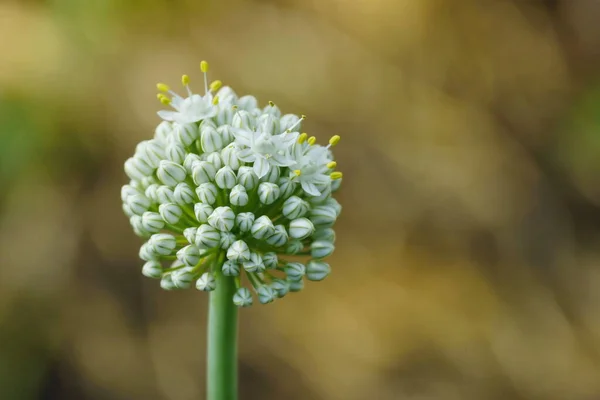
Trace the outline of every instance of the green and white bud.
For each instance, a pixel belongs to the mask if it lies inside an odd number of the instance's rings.
[[[145,212],[141,218],[141,224],[144,230],[150,233],[157,233],[164,228],[165,223],[161,215],[155,212]]]
[[[240,263],[250,259],[251,255],[248,245],[242,240],[238,240],[231,245],[227,251],[227,259],[236,262]]]
[[[315,230],[315,228],[312,222],[306,218],[299,218],[291,221],[289,228],[289,236],[295,239],[301,240],[306,238],[313,234]]]
[[[217,170],[223,167],[223,162],[219,152],[215,152],[208,154],[206,157],[206,161],[207,161],[214,165]]]
[[[215,177],[215,181],[217,186],[222,189],[229,189],[233,188],[236,184],[236,176],[234,170],[228,166],[225,166],[218,170]]]
[[[196,162],[202,161],[199,155],[198,155],[194,153],[188,153],[185,158],[183,162],[183,165],[189,175],[193,175],[193,166],[194,166]]]
[[[142,274],[147,277],[155,279],[159,279],[161,278],[163,273],[163,269],[161,263],[157,261],[147,261],[142,268]]]
[[[252,305],[253,301],[250,291],[246,288],[242,287],[237,290],[233,297],[233,302],[236,306],[241,307],[247,307]]]
[[[339,217],[340,213],[341,215],[342,207],[338,201],[332,197],[330,197],[325,201],[324,205],[330,207],[334,209],[336,213],[336,217]]]
[[[153,177],[155,176],[145,176],[140,182],[141,189],[145,190],[145,189],[154,184],[156,184],[161,183],[156,179]]]
[[[228,166],[236,171],[241,167],[241,163],[237,156],[237,149],[232,145],[225,147],[221,152],[221,157],[223,161],[224,165]]]
[[[273,280],[270,286],[276,293],[278,298],[282,298],[283,297],[289,292],[289,288],[290,284],[286,281],[281,279],[273,279]]]
[[[206,250],[214,248],[219,246],[220,242],[220,234],[217,229],[207,224],[202,224],[198,229],[196,234],[195,243],[198,248],[202,250]]]
[[[263,114],[256,120],[257,126],[257,131],[262,133],[266,133],[271,135],[275,135],[281,133],[279,119],[274,117],[273,115],[267,114]]]
[[[228,260],[226,261],[225,261],[222,267],[222,271],[225,276],[239,276],[240,271],[240,267],[238,263],[234,261]]]
[[[320,259],[330,256],[333,252],[335,248],[334,243],[327,241],[320,241],[319,240],[311,242],[311,255],[313,258]]]
[[[200,123],[199,127],[200,129],[200,133],[203,129],[207,129],[211,127],[216,129],[217,125],[215,123],[212,119],[203,119]]]
[[[122,204],[122,208],[126,216],[129,218],[133,217],[135,215],[132,211],[128,204],[124,203]]]
[[[184,146],[188,147],[195,141],[200,137],[198,126],[194,122],[189,124],[178,124],[175,129],[176,137]]]
[[[306,270],[306,268],[304,264],[296,262],[292,262],[294,263],[290,263],[286,264],[285,268],[285,272],[287,276],[288,280],[290,280],[295,281],[300,280],[304,277]]]
[[[250,231],[255,220],[255,216],[253,213],[249,212],[245,212],[243,213],[239,213],[236,217],[236,224],[239,228],[240,232],[245,233]]]
[[[188,204],[192,204],[196,201],[196,196],[191,186],[187,182],[183,182],[178,184],[175,188],[173,192],[173,196],[175,201],[178,205],[184,206]]]
[[[330,265],[324,262],[315,260],[312,260],[307,263],[306,274],[307,278],[312,281],[320,281],[326,278],[330,274],[331,270]]]
[[[281,117],[281,112],[279,108],[276,105],[272,104],[274,105],[269,104],[263,108],[263,114],[269,114],[279,118]]]
[[[259,199],[262,204],[269,205],[275,202],[279,198],[280,194],[280,189],[276,184],[268,182],[262,182],[258,187],[258,193]]]
[[[159,186],[156,192],[158,198],[158,202],[161,203],[175,202],[174,196],[174,192],[170,187],[166,186],[162,185],[164,186]]]
[[[263,215],[255,220],[253,224],[251,229],[251,233],[254,238],[259,240],[264,239],[271,236],[275,231],[274,225],[268,216]]]
[[[127,160],[124,165],[125,172],[130,179],[139,181],[145,177],[151,175],[153,172],[153,168],[145,162],[137,157],[132,157]]]
[[[176,240],[174,236],[169,234],[162,234],[158,233],[151,236],[148,242],[150,250],[156,253],[165,256],[170,255],[176,246]]]
[[[232,126],[236,128],[240,128],[248,130],[254,130],[255,124],[255,120],[253,116],[249,112],[244,110],[239,110],[234,116],[232,120]]]
[[[159,259],[159,255],[153,251],[153,250],[150,245],[146,242],[140,247],[139,254],[139,258],[145,261],[156,261]]]
[[[139,143],[136,149],[136,154],[142,159],[150,166],[154,168],[157,168],[161,160],[165,158],[165,153],[163,149],[159,143],[155,140],[148,140]]]
[[[207,161],[199,161],[194,164],[192,168],[192,176],[193,180],[196,185],[200,185],[204,183],[208,183],[213,181],[215,177],[217,170],[215,166],[211,163]]]
[[[262,255],[263,264],[264,264],[267,269],[274,269],[277,267],[278,263],[278,258],[276,253],[274,252],[267,252]]]
[[[292,292],[297,292],[301,291],[304,287],[304,280],[295,280],[297,281],[291,280],[286,281],[289,283],[289,291]]]
[[[277,293],[274,289],[269,286],[263,285],[264,286],[260,286],[257,290],[257,294],[259,301],[261,304],[265,304],[273,302],[277,297]]]
[[[179,289],[186,289],[191,287],[194,277],[193,273],[191,269],[185,268],[180,269],[176,270],[171,273],[171,279],[175,287]]]
[[[216,117],[216,121],[219,126],[220,127],[224,125],[228,125],[232,123],[233,115],[234,115],[236,111],[231,107],[220,107]],[[223,103],[224,99],[219,95],[219,100],[220,104],[229,104],[227,103]]]
[[[283,246],[287,243],[288,239],[288,235],[284,225],[278,225],[274,227],[274,233],[266,239],[267,243],[275,247],[279,247]]]
[[[174,225],[178,223],[183,213],[181,207],[174,203],[164,203],[159,206],[159,212],[164,221],[170,224]]]
[[[303,217],[307,214],[310,208],[309,203],[299,197],[295,196],[291,196],[283,203],[282,210],[282,214],[287,218],[291,220]]]
[[[217,187],[212,183],[203,183],[196,189],[196,193],[201,202],[213,205],[216,201],[218,191]]]
[[[297,115],[293,114],[285,114],[287,115],[283,115],[280,119],[280,128],[282,132],[283,132],[289,129],[293,129],[293,131],[300,131],[301,125],[301,123],[299,123],[300,119]]]
[[[157,184],[151,184],[146,188],[144,193],[147,198],[153,203],[159,203],[158,191],[159,185]]]
[[[162,121],[156,128],[154,138],[160,142],[161,143],[165,143],[168,137],[172,135],[174,129],[171,123],[167,121]]]
[[[258,107],[258,103],[257,99],[253,96],[249,95],[247,95],[240,97],[237,101],[237,103],[238,107],[242,110],[248,111],[248,112],[257,108]]]
[[[261,182],[264,182],[277,183],[280,177],[280,168],[277,166],[271,165],[267,174],[260,179]]]
[[[343,178],[339,178],[341,179],[332,180],[331,185],[331,191],[334,192],[338,191],[341,185],[342,181]]]
[[[249,198],[245,188],[241,185],[237,184],[231,189],[230,196],[230,201],[232,205],[241,207],[248,204]]]
[[[242,262],[244,269],[248,272],[260,272],[265,270],[266,269],[259,254],[254,252],[251,252],[249,259]]]
[[[237,238],[234,233],[228,232],[221,232],[220,245],[221,249],[225,250],[229,248],[237,239]]]
[[[336,235],[334,230],[331,228],[322,228],[324,229],[319,229],[313,234],[312,239],[314,240],[327,241],[333,243],[334,243],[336,239]]]
[[[256,175],[251,167],[241,166],[238,171],[237,178],[238,183],[242,185],[248,191],[254,189],[258,184],[259,180],[257,175]]]
[[[206,203],[196,203],[194,206],[194,212],[197,220],[201,223],[207,223],[208,221],[209,216],[213,213],[214,210],[212,206]]]
[[[176,141],[171,141],[166,148],[166,158],[171,161],[178,164],[182,164],[184,162],[186,155],[185,149],[182,144]]]
[[[281,198],[286,199],[290,197],[296,191],[297,187],[298,184],[292,180],[288,177],[280,177],[278,181],[278,185],[280,189],[281,193]]]
[[[222,125],[217,128],[217,132],[221,135],[223,142],[225,146],[228,145],[234,141],[235,139],[232,128],[230,125]]]
[[[198,227],[191,227],[184,229],[183,234],[186,239],[190,244],[194,244],[197,232]]]
[[[139,194],[134,195],[130,196],[126,199],[128,205],[133,213],[140,216],[150,208],[151,202],[145,195]]]
[[[202,129],[201,136],[201,144],[203,151],[207,153],[211,152],[220,151],[224,146],[223,142],[222,137],[215,128],[210,127],[206,127]]]
[[[171,274],[164,274],[162,278],[160,284],[161,288],[169,291],[177,289],[177,287],[173,281],[172,278]]]
[[[216,208],[213,212],[208,218],[208,223],[215,228],[221,231],[227,232],[232,230],[235,224],[235,214],[231,208],[226,206],[222,206]]]
[[[175,187],[179,183],[185,180],[187,174],[185,169],[182,165],[166,160],[162,160],[159,165],[157,172],[158,177],[162,183],[170,187]]]
[[[195,267],[200,261],[200,251],[197,246],[191,244],[180,249],[177,253],[177,259],[181,261],[185,265],[188,267]]]
[[[201,291],[211,291],[215,290],[217,285],[216,282],[215,278],[213,274],[208,272],[204,272],[196,282],[196,288]]]
[[[303,243],[299,240],[289,240],[285,250],[286,254],[292,254],[290,255],[296,254],[300,252],[304,249],[304,247]]]
[[[317,185],[317,188],[321,191],[321,195],[317,196],[308,196],[308,200],[310,203],[315,205],[322,204],[331,197],[331,186],[332,185],[328,184],[324,186],[321,186]]]
[[[313,207],[309,214],[309,217],[315,226],[323,227],[327,227],[333,225],[337,219],[337,215],[336,211],[333,207],[326,205],[319,205],[314,207]]]
[[[121,189],[121,198],[123,202],[126,202],[128,197],[135,195],[139,195],[142,194],[139,190],[135,188],[130,185],[123,185]]]

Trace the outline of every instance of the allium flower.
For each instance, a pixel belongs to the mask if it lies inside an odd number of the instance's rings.
[[[235,281],[236,290],[230,301],[240,307],[253,305],[252,289],[260,303],[265,304],[304,288],[304,280],[320,281],[330,274],[331,266],[322,260],[334,252],[335,233],[332,228],[342,208],[332,195],[339,187],[342,175],[333,159],[331,149],[341,138],[335,134],[326,146],[317,145],[315,138],[298,131],[305,117],[292,114],[283,115],[272,102],[260,109],[254,96],[238,97],[232,89],[216,81],[209,85],[207,79],[208,64],[202,62],[201,69],[205,78],[205,95],[192,93],[187,74],[181,79],[188,97],[181,97],[164,84],[158,84],[160,102],[175,109],[157,113],[163,120],[156,129],[154,137],[138,144],[134,155],[125,162],[124,169],[131,181],[121,189],[123,208],[136,234],[148,241],[140,247],[139,257],[145,261],[141,274],[159,281],[165,291],[195,287],[202,291],[214,291],[222,278]],[[302,263],[297,256],[307,258]]]

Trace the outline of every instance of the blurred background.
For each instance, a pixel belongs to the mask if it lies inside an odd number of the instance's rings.
[[[405,399],[412,400],[497,399],[600,399],[600,24],[600,0],[178,0],[0,0],[0,396],[1,400],[60,399],[68,400],[203,399],[207,295],[191,291],[167,293],[140,273],[139,244],[121,210],[120,186],[127,181],[122,164],[140,141],[151,136],[158,121],[155,82],[176,85],[183,72],[200,82],[199,60],[211,61],[211,79],[220,79],[241,94],[254,94],[263,104],[273,99],[283,111],[309,115],[304,129],[323,140],[338,132],[343,138],[335,153],[345,177],[338,199],[345,208],[337,225],[337,251],[331,259],[333,274],[326,280],[268,306],[257,305],[241,312],[240,355],[241,399]]]

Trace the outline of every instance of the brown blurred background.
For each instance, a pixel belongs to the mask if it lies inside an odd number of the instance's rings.
[[[338,198],[343,205],[331,278],[275,303],[241,311],[241,399],[406,399],[410,400],[499,399],[600,399],[600,15],[599,0],[243,0],[235,1],[179,0],[1,0],[0,5],[0,400],[203,399],[207,295],[191,291],[168,293],[140,274],[139,244],[121,210],[119,187],[127,181],[121,167],[139,141],[152,135],[158,120],[155,82],[177,83],[182,72],[200,81],[199,60],[210,60],[212,74],[242,94],[255,94],[263,104],[273,99],[283,111],[308,115],[307,131],[322,138],[338,133],[343,136],[336,155],[346,178]]]

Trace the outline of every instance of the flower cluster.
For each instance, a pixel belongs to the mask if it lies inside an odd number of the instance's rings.
[[[259,108],[256,98],[249,96],[238,97],[233,90],[217,81],[207,84],[208,63],[202,62],[201,67],[204,77],[205,95],[194,94],[190,88],[188,75],[183,75],[182,82],[188,97],[181,97],[164,84],[158,84],[160,102],[173,109],[157,112],[163,120],[157,127],[153,139],[139,142],[134,155],[125,162],[125,171],[131,181],[122,188],[123,210],[130,219],[134,232],[147,240],[140,248],[139,257],[146,262],[141,271],[147,277],[159,279],[161,287],[167,290],[195,287],[203,291],[215,290],[219,276],[235,280],[237,290],[232,300],[237,306],[250,306],[253,301],[251,291],[241,283],[243,275],[262,303],[269,303],[287,293],[302,290],[305,278],[314,281],[323,280],[330,272],[330,266],[323,260],[334,252],[335,233],[332,228],[342,208],[332,195],[340,186],[342,174],[337,172],[331,149],[341,139],[337,135],[332,137],[327,146],[318,145],[315,138],[299,132],[304,117],[291,114],[282,115],[277,106],[271,102],[264,108]],[[298,262],[297,256],[309,256],[308,262]]]

